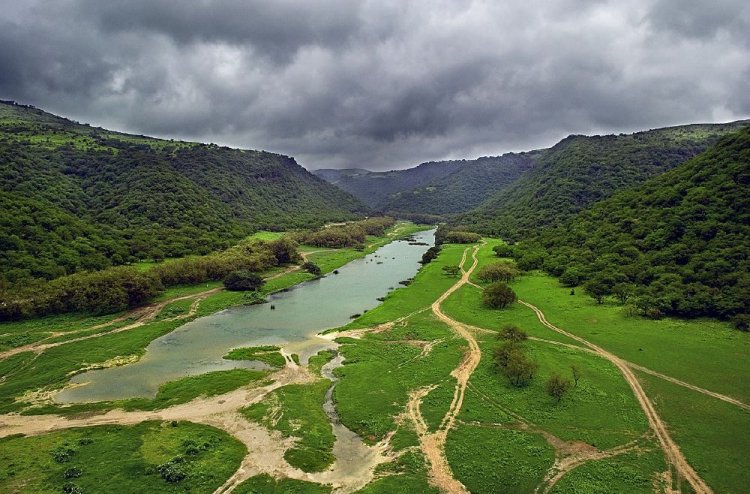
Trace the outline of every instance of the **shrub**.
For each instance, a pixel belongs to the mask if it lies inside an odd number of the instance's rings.
[[[516,342],[520,342],[528,339],[528,335],[521,329],[514,325],[506,325],[498,334],[498,338],[504,340]]]
[[[306,262],[301,266],[303,270],[304,270],[315,276],[319,276],[323,273],[322,272],[319,266],[313,263],[308,261],[309,262]]]
[[[555,398],[558,403],[566,393],[567,393],[571,386],[571,380],[564,378],[558,373],[553,373],[547,381],[545,386],[548,394],[554,398]]]
[[[481,235],[472,232],[460,231],[449,231],[445,237],[445,242],[448,243],[464,244],[475,243],[481,240]]]
[[[483,303],[490,308],[501,309],[506,307],[517,300],[515,292],[503,282],[497,282],[488,286],[483,293]]]
[[[184,460],[182,457],[178,456],[157,467],[157,470],[162,478],[169,483],[177,483],[183,480],[188,476],[184,468]]]
[[[224,280],[224,285],[228,290],[235,291],[250,291],[248,290],[256,291],[263,285],[264,281],[258,274],[244,270],[240,270],[230,273]]]
[[[484,266],[478,271],[477,275],[480,280],[487,282],[494,282],[498,281],[509,282],[516,278],[520,273],[514,263],[506,262],[497,262],[499,263],[494,263]]]

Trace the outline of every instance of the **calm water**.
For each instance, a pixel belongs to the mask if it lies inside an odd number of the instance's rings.
[[[236,368],[264,368],[264,364],[221,359],[229,349],[242,346],[281,345],[287,353],[298,353],[303,361],[320,350],[333,347],[332,343],[315,335],[323,330],[347,324],[351,315],[373,308],[379,304],[377,298],[382,297],[392,288],[399,287],[398,282],[414,276],[419,267],[418,262],[428,246],[409,245],[408,241],[395,241],[362,259],[355,260],[339,269],[339,275],[330,274],[324,278],[299,285],[291,290],[271,296],[269,304],[233,308],[195,320],[152,342],[141,360],[125,366],[87,372],[73,377],[70,382],[84,385],[67,389],[57,395],[56,400],[63,403],[124,399],[134,397],[153,397],[161,384],[187,376]],[[434,240],[434,230],[415,234],[417,241],[432,244]],[[272,303],[276,309],[270,310]]]

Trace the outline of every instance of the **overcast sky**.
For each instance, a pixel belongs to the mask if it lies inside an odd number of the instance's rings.
[[[404,168],[427,160],[474,157],[549,146],[569,134],[627,132],[681,123],[726,121],[750,117],[750,3],[746,0],[589,0],[505,1],[207,0],[185,1],[163,0],[0,0],[0,97],[33,105],[80,121],[119,130],[291,154],[308,169],[327,167]]]

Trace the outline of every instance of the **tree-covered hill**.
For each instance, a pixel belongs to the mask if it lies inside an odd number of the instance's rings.
[[[570,136],[549,149],[540,152],[532,169],[509,186],[502,189],[477,208],[458,217],[455,223],[474,230],[499,235],[507,239],[519,239],[540,228],[560,224],[588,206],[611,195],[619,190],[640,184],[646,180],[673,168],[698,154],[714,143],[722,136],[742,128],[742,121],[728,124],[702,124],[665,128],[626,135],[588,136]]]
[[[525,173],[533,167],[538,152],[510,153],[495,157],[484,157],[473,160],[460,161],[461,166],[451,174],[434,179],[424,185],[390,195],[381,209],[396,214],[423,214],[442,215],[465,212],[478,206],[492,195],[501,193],[506,190]]]
[[[448,175],[459,169],[465,161],[443,161],[439,162],[428,162],[409,169],[380,172],[374,172],[362,169],[317,169],[313,173],[331,183],[355,196],[373,209],[382,209],[391,195],[424,185],[437,178]]]
[[[520,262],[528,267],[538,264],[570,286],[583,283],[588,292],[597,298],[612,295],[624,302],[631,298],[646,315],[716,316],[727,317],[750,313],[750,126],[738,132],[725,136],[717,144],[695,158],[639,186],[619,193],[599,203],[560,226],[546,231],[534,241],[521,243],[516,249]]]
[[[352,196],[307,172],[290,157],[259,151],[240,150],[212,145],[169,141],[114,132],[77,123],[30,107],[4,102],[0,104],[0,237],[0,270],[5,281],[14,282],[30,277],[51,278],[83,269],[97,269],[146,257],[176,257],[191,253],[205,253],[226,247],[257,229],[283,229],[312,226],[355,218],[367,208]]]

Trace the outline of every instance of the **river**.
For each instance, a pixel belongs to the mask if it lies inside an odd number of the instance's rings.
[[[74,376],[70,382],[76,386],[66,388],[54,398],[61,403],[90,402],[138,397],[154,397],[162,384],[188,376],[236,368],[266,369],[263,363],[227,360],[222,358],[230,349],[243,346],[280,345],[286,353],[297,353],[303,363],[320,350],[335,347],[334,343],[318,336],[321,331],[346,324],[351,316],[373,308],[380,303],[377,299],[399,286],[399,282],[415,275],[419,267],[418,262],[428,247],[401,240],[389,243],[363,258],[355,260],[338,269],[338,273],[300,284],[290,290],[271,295],[267,304],[236,307],[194,320],[166,335],[156,339],[147,347],[145,355],[137,362],[118,367],[90,371]],[[434,241],[434,229],[415,234],[416,242],[432,245]]]

